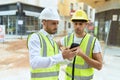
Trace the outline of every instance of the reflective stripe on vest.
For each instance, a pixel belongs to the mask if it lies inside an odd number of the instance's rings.
[[[41,43],[42,47],[42,52],[45,53],[41,55],[44,57],[48,56],[47,55],[47,45],[44,38],[43,38],[41,34],[38,35],[42,37],[41,38],[42,42],[41,41],[42,45]]]
[[[86,76],[88,77],[82,76],[74,76],[74,80],[88,80],[92,79],[93,76]],[[72,75],[71,75],[67,73],[66,74],[68,77],[72,78]]]
[[[38,78],[49,77],[54,76],[58,76],[59,71],[55,72],[48,72],[36,73],[32,73],[32,76],[30,77],[34,78]]]
[[[75,64],[74,69],[75,69],[74,72],[74,79],[77,80],[85,80],[83,79],[87,80],[90,80],[93,76],[93,72],[94,72],[92,67],[87,64],[81,57],[77,56],[76,57],[75,63],[74,66]],[[94,45],[95,39],[96,38],[88,34],[86,34],[86,35],[83,39],[80,45],[81,49],[83,49],[85,54],[88,56],[92,57],[92,49]],[[67,65],[66,72],[66,80],[71,80],[72,79],[71,75],[72,77],[72,68],[73,64],[71,63]],[[65,39],[69,41],[65,42],[69,44],[66,46],[70,46],[73,41],[74,37],[72,33],[71,35],[66,37],[67,38],[69,38],[69,40],[67,39]]]
[[[31,80],[49,80],[47,79],[52,80],[54,80],[52,79],[57,80],[58,80],[59,70],[59,65],[57,65],[59,64],[55,65],[49,68],[43,68],[35,69],[31,69]],[[39,36],[41,40],[41,47],[42,45],[41,50],[41,54],[40,55],[44,57],[51,56],[57,54],[58,54],[59,50],[58,49],[57,43],[56,45],[55,40],[53,45],[52,45],[46,36],[45,36],[41,33],[39,33]]]
[[[73,41],[73,33],[72,33],[67,36],[65,36],[64,42],[65,46],[70,46],[71,45]],[[71,44],[69,44],[70,42]]]

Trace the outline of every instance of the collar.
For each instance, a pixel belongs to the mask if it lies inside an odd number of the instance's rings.
[[[50,37],[48,38],[53,38],[54,36],[50,34],[43,29],[41,29],[40,32],[44,34],[44,35]]]

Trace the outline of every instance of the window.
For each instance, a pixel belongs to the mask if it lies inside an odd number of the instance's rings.
[[[71,3],[70,6],[70,10],[73,11],[73,3]]]

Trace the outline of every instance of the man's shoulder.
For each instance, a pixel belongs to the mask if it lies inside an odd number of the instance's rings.
[[[97,39],[97,37],[92,34],[88,33],[86,34],[89,35],[89,36],[94,38]]]

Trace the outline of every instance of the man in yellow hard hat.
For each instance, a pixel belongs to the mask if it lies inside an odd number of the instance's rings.
[[[30,59],[31,73],[31,80],[58,80],[59,68],[60,67],[59,64],[60,63],[65,61],[65,59],[70,59],[75,56],[75,52],[70,50],[71,49],[66,49],[61,52],[58,47],[56,42],[53,39],[53,34],[55,34],[57,30],[59,21],[60,19],[59,15],[56,9],[50,8],[46,8],[41,12],[40,17],[41,22],[42,20],[43,29],[42,29],[38,32],[37,33],[33,33],[28,39],[28,46]]]
[[[65,75],[65,80],[92,80],[93,78],[94,71],[93,68],[95,68],[99,70],[102,68],[102,62],[101,47],[99,42],[97,38],[85,32],[85,30],[84,30],[87,25],[88,19],[87,14],[82,10],[77,10],[73,15],[71,19],[72,22],[74,27],[74,32],[64,37],[58,42],[59,46],[71,46],[72,43],[75,43],[80,45],[77,47],[72,48],[71,50],[75,50],[77,54],[74,58],[72,62],[67,65],[65,72],[66,76]]]

